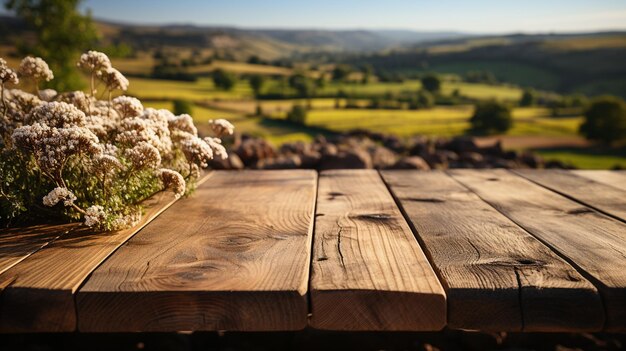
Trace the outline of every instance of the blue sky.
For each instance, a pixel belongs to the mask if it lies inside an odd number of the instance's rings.
[[[128,23],[191,23],[201,25],[222,25],[252,28],[310,28],[333,29],[387,29],[450,30],[485,33],[536,32],[571,32],[616,29],[626,30],[626,0],[528,0],[524,1],[490,0],[330,0],[301,1],[297,0],[234,0],[212,1],[188,0],[85,0],[82,9],[91,8],[94,17]]]

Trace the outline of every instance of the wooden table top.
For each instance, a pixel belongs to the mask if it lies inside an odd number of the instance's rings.
[[[626,171],[494,170],[404,171],[346,170],[325,171],[283,170],[279,171],[215,171],[208,174],[191,197],[176,201],[170,193],[159,193],[150,200],[141,224],[132,229],[111,233],[92,233],[80,225],[39,226],[0,230],[0,332],[104,332],[225,330],[230,331],[282,331],[312,328],[343,331],[436,331],[444,328],[489,331],[599,331],[626,332]]]

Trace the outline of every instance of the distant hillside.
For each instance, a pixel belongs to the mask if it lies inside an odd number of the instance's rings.
[[[296,53],[317,52],[372,52],[400,46],[428,41],[463,37],[463,33],[447,32],[423,32],[399,30],[288,30],[254,29],[243,29],[231,27],[219,27],[184,25],[163,25],[159,26],[124,24],[101,21],[96,21],[97,26],[102,36],[103,43],[125,43],[138,50],[148,50],[165,47],[177,47],[212,50],[236,59],[247,59],[251,54],[267,60],[288,57]],[[26,29],[16,18],[0,16],[0,43],[10,44],[11,38],[21,37]]]
[[[582,93],[590,95],[605,94],[609,93],[626,97],[626,32],[607,32],[605,33],[526,35],[514,35],[466,38],[417,44],[390,53],[358,54],[344,60],[349,63],[356,64],[370,63],[379,71],[395,72],[405,74],[430,72],[453,73],[463,76],[473,71],[492,72],[498,81],[513,83],[523,86],[569,93]]]

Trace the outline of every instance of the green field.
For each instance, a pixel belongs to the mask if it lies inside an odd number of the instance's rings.
[[[554,159],[559,160],[567,164],[573,165],[578,168],[591,169],[609,169],[616,166],[626,168],[626,150],[622,149],[621,151],[593,150],[573,148],[560,148],[555,149],[539,149],[534,151],[545,159]]]
[[[442,106],[421,110],[407,110],[335,109],[335,98],[323,98],[307,100],[269,100],[255,101],[246,80],[240,80],[233,91],[217,90],[209,78],[201,78],[195,82],[186,82],[132,78],[129,93],[149,101],[145,105],[163,108],[171,108],[171,99],[186,99],[209,107],[194,106],[193,115],[201,132],[208,133],[207,119],[226,118],[234,123],[238,131],[265,138],[276,145],[297,140],[309,141],[321,130],[340,132],[361,128],[407,137],[419,134],[430,136],[452,136],[465,134],[470,127],[469,120],[473,112],[473,105]],[[517,136],[576,136],[582,117],[553,118],[548,108],[515,108],[513,112],[514,126],[506,135]],[[626,163],[626,157],[618,154],[586,154],[578,149],[562,150],[539,150],[540,154],[549,159],[558,159],[581,168],[609,168],[615,165]],[[442,93],[449,94],[457,88],[462,95],[478,99],[498,99],[512,102],[520,99],[521,89],[514,87],[448,81],[443,84]],[[348,93],[363,96],[410,91],[417,91],[420,87],[419,81],[407,81],[400,83],[341,84],[329,83],[320,93],[331,95],[341,90]],[[309,103],[312,109],[308,113],[306,126],[298,126],[282,121],[292,105]],[[254,116],[259,103],[267,118]],[[278,80],[271,80],[265,89],[270,90],[275,89]],[[341,99],[340,105],[345,107],[345,100]],[[367,100],[362,100],[361,104],[367,104]]]

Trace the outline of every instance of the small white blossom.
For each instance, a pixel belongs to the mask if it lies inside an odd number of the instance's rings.
[[[43,205],[51,207],[57,204],[59,202],[63,200],[64,206],[71,206],[74,202],[76,200],[76,196],[70,191],[66,188],[62,187],[56,187],[45,196],[43,198]]]
[[[140,100],[133,97],[125,96],[119,96],[112,100],[113,106],[121,116],[122,118],[131,117],[136,117],[142,114],[144,110],[144,108]]]
[[[106,69],[111,67],[111,63],[107,55],[101,52],[95,51],[89,51],[86,53],[82,54],[77,65],[77,66],[86,71],[94,72],[99,70]]]
[[[222,159],[226,159],[228,158],[228,154],[225,147],[221,144],[221,139],[217,138],[206,137],[204,140],[211,148],[213,151],[214,155],[216,155]]]
[[[234,126],[228,121],[224,119],[217,119],[215,120],[210,120],[209,123],[215,135],[219,137],[227,135],[232,135],[234,132]]]
[[[118,170],[122,170],[124,168],[120,161],[119,161],[117,157],[111,155],[104,154],[98,155],[94,157],[92,165],[92,170],[99,174],[115,174]]]
[[[124,155],[133,165],[135,169],[141,169],[148,168],[155,169],[160,166],[161,160],[161,156],[157,148],[146,142],[142,142],[134,147],[125,150]]]
[[[199,135],[197,129],[194,124],[191,116],[187,114],[183,114],[178,116],[171,116],[168,120],[168,126],[170,131],[176,131],[174,130],[186,132],[195,136]]]
[[[44,124],[36,123],[32,125],[19,127],[13,131],[12,137],[14,145],[33,154],[40,168],[45,172],[52,174],[58,174],[69,157],[82,153],[88,155],[96,155],[102,153],[102,148],[99,143],[97,136],[87,129],[82,127],[58,128],[51,128]]]
[[[194,163],[199,165],[200,167],[204,168],[208,166],[208,162],[213,159],[213,150],[210,145],[203,140],[197,137],[193,136],[181,142],[182,150],[185,157],[190,163]]]
[[[158,169],[158,175],[162,182],[165,189],[169,189],[173,191],[177,199],[178,198],[185,194],[186,185],[185,181],[181,174],[175,171],[168,169]]]
[[[85,114],[73,105],[63,102],[44,102],[35,108],[27,115],[26,120],[30,123],[34,123],[36,122],[44,124],[50,127],[66,128],[74,126],[85,126]]]
[[[116,69],[111,67],[106,68],[97,72],[97,76],[103,81],[106,86],[108,90],[120,90],[125,91],[128,89],[129,83],[128,79],[124,77],[124,75]]]
[[[135,226],[141,218],[141,213],[142,212],[138,211],[133,212],[133,213],[115,218],[111,223],[111,230],[118,230],[127,228]]]
[[[24,58],[21,62],[19,69],[19,73],[23,76],[30,78],[36,81],[48,81],[53,80],[54,76],[48,65],[44,60],[39,57],[29,57]]]
[[[17,74],[12,69],[8,67],[7,63],[4,59],[0,58],[0,84],[9,83],[13,84],[15,85],[19,83],[19,80]]]
[[[90,227],[100,225],[106,218],[106,214],[103,207],[98,205],[94,205],[89,207],[85,210],[85,220],[84,224]]]
[[[39,98],[44,101],[52,101],[58,94],[56,90],[52,89],[44,89],[39,91]]]

